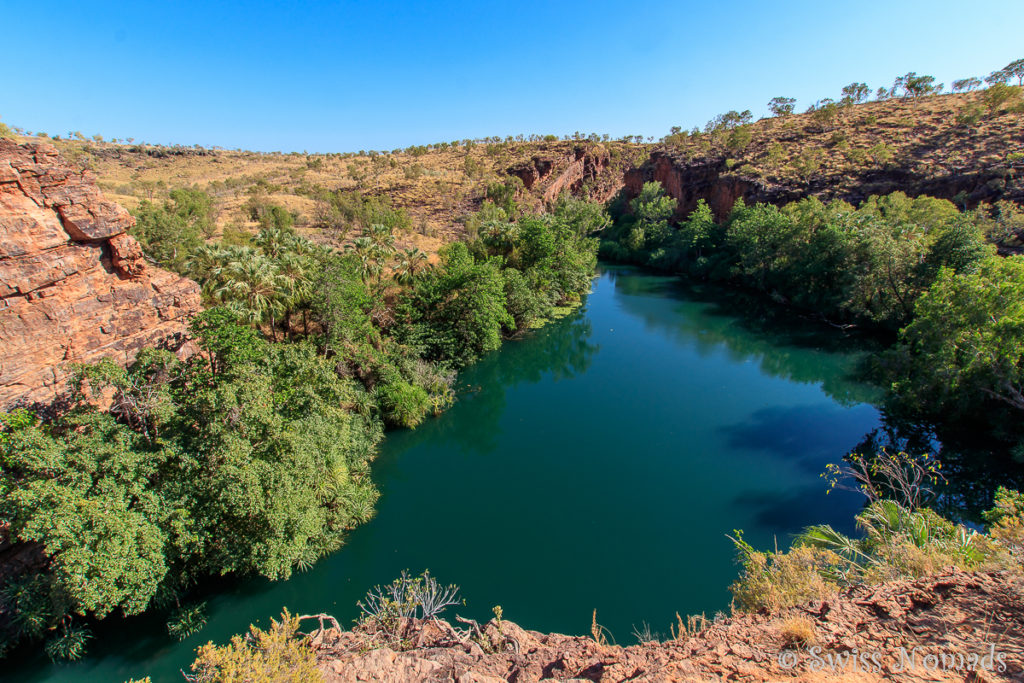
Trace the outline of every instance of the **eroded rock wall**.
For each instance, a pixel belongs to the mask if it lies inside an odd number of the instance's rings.
[[[597,202],[606,202],[622,188],[623,176],[622,171],[617,169],[609,152],[602,147],[595,145],[590,147],[579,145],[569,155],[536,155],[531,160],[513,166],[507,170],[509,174],[520,178],[526,190],[546,203],[554,202],[562,192],[567,192],[574,195],[581,195],[586,187],[588,197]]]
[[[183,343],[188,317],[200,309],[200,292],[196,283],[146,262],[139,244],[126,231],[134,225],[134,218],[118,204],[105,200],[89,173],[80,173],[63,161],[51,145],[40,143],[21,144],[0,139],[0,408],[52,402],[64,390],[70,362],[92,362],[108,356],[122,363],[130,362],[141,348],[154,344],[176,349]]]

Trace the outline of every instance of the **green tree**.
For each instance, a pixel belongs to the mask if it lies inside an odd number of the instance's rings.
[[[1024,85],[1024,58],[1013,61],[1001,70],[1010,77],[1016,77],[1018,80],[1018,85]]]
[[[917,304],[915,318],[902,334],[903,349],[909,359],[902,377],[892,384],[896,394],[916,406],[930,410],[967,410],[980,399],[990,399],[1009,406],[1016,411],[1024,410],[1024,261],[1019,257],[989,257],[972,273],[956,273],[951,269],[942,270],[934,284]]]
[[[768,108],[774,116],[781,117],[785,117],[794,113],[796,99],[782,96],[772,98],[768,104]]]
[[[975,77],[968,78],[953,81],[952,86],[953,92],[970,92],[979,88],[982,84],[982,79]]]
[[[866,83],[861,83],[855,82],[846,86],[842,89],[843,101],[849,103],[860,103],[866,100],[870,94],[870,90]]]
[[[908,73],[895,79],[893,87],[893,91],[903,91],[903,96],[913,98],[941,93],[943,87],[942,84],[936,84],[933,76],[925,75],[919,75],[915,72],[908,72]]]

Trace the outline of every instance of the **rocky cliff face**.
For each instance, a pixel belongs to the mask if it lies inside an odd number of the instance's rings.
[[[630,198],[637,196],[645,182],[658,181],[677,202],[676,219],[685,218],[703,198],[718,219],[726,218],[737,198],[749,204],[757,203],[784,204],[810,195],[823,200],[842,199],[856,205],[873,195],[902,191],[911,196],[926,195],[964,202],[969,206],[1006,199],[1024,204],[1024,184],[1014,163],[969,170],[955,170],[938,167],[926,172],[905,168],[892,168],[823,174],[806,181],[756,177],[727,170],[725,157],[689,159],[665,151],[653,152],[645,164],[626,173],[624,178],[625,194]]]
[[[43,143],[22,144],[0,139],[0,408],[49,402],[58,397],[64,386],[70,362],[92,362],[106,356],[127,363],[146,345],[161,345],[177,349],[183,341],[187,318],[200,309],[199,287],[193,282],[147,263],[137,242],[125,233],[135,221],[119,204],[104,200],[91,175],[77,172],[62,161],[53,147]]]
[[[600,145],[586,146],[581,145],[574,148],[570,154],[564,156],[548,154],[534,156],[528,161],[517,164],[506,170],[509,174],[520,178],[527,191],[549,203],[555,200],[564,191],[577,196],[586,192],[593,201],[606,202],[622,188],[622,171],[616,169],[611,154]]]
[[[833,118],[820,118],[820,112],[756,121],[744,129],[747,138],[724,131],[699,135],[680,135],[666,141],[647,162],[627,172],[624,181],[627,198],[637,196],[644,182],[658,180],[678,202],[677,218],[686,217],[703,198],[719,218],[724,218],[736,200],[780,204],[812,195],[824,200],[839,198],[856,204],[873,195],[902,191],[911,196],[923,194],[953,200],[970,207],[1003,199],[1024,203],[1024,160],[1019,153],[1024,143],[1024,116],[1014,110],[976,116],[972,123],[964,117],[981,104],[977,93],[867,103],[837,110]]]

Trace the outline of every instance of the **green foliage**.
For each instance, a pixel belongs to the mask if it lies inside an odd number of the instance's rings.
[[[857,209],[839,200],[825,205],[814,197],[794,202],[781,209],[770,205],[746,206],[739,201],[726,221],[717,225],[707,205],[701,202],[687,220],[674,227],[668,224],[669,207],[653,186],[634,200],[642,210],[619,220],[609,231],[601,252],[606,256],[700,277],[734,280],[804,308],[842,319],[858,319],[895,329],[911,319],[915,299],[929,286],[943,267],[969,272],[992,251],[983,238],[990,219],[979,213],[961,214],[951,202],[925,197],[912,199],[900,193],[870,198]]]
[[[738,535],[734,540],[743,566],[742,576],[730,587],[741,608],[748,610],[766,609],[776,610],[827,597],[839,587],[904,578],[915,578],[951,566],[967,569],[1008,566],[1012,561],[1002,547],[993,544],[976,533],[941,517],[930,509],[910,510],[891,500],[878,500],[870,504],[857,517],[857,525],[864,536],[854,540],[826,525],[808,527],[795,540],[790,551],[757,552]]]
[[[426,274],[405,298],[400,309],[409,322],[408,338],[424,348],[424,357],[431,360],[449,360],[460,366],[471,362],[485,352],[497,349],[500,344],[502,328],[510,326],[513,322],[504,305],[504,284],[498,263],[490,260],[477,264],[465,244],[457,242],[447,246],[441,252],[442,266]]]
[[[103,618],[116,608],[129,615],[146,610],[160,591],[173,591],[204,574],[238,572],[285,579],[295,566],[306,565],[341,545],[345,530],[370,516],[376,494],[365,472],[381,427],[372,417],[350,412],[363,389],[337,375],[334,365],[307,343],[272,345],[221,309],[204,311],[192,327],[203,353],[184,364],[163,352],[145,352],[127,371],[106,365],[83,369],[78,385],[81,401],[72,412],[49,424],[29,423],[21,413],[6,417],[0,452],[0,518],[19,540],[40,543],[51,562],[47,583],[13,586],[25,637],[38,636],[41,624],[51,625],[74,613]],[[86,399],[99,393],[112,394],[114,413],[101,413]],[[176,617],[179,635],[198,627],[202,616],[193,612]],[[60,648],[73,655],[78,631],[68,630]]]
[[[842,100],[844,104],[858,104],[867,100],[870,94],[870,89],[866,83],[858,82],[854,82],[842,88]]]
[[[167,623],[168,634],[180,641],[184,640],[198,632],[205,626],[207,619],[205,604],[198,604],[194,605],[188,605],[180,608],[173,613]]]
[[[339,237],[344,237],[354,230],[364,230],[373,225],[382,225],[395,232],[409,232],[412,228],[412,220],[404,209],[394,209],[389,196],[368,197],[356,191],[344,190],[321,191],[316,194],[317,206],[314,215],[314,224],[318,227],[331,231]]]
[[[951,269],[942,269],[928,291],[917,303],[914,320],[903,332],[892,390],[903,403],[928,412],[969,412],[976,409],[978,400],[994,401],[1019,411],[1024,409],[1024,261],[1019,257],[988,257],[972,272],[957,273]]]
[[[787,97],[774,97],[768,104],[769,109],[774,116],[784,117],[794,113],[796,99]]]
[[[399,301],[398,339],[420,350],[426,359],[461,366],[498,346],[503,335],[523,330],[548,315],[554,306],[576,302],[587,289],[596,263],[597,242],[588,235],[603,230],[610,222],[601,206],[562,196],[547,215],[528,215],[510,223],[507,212],[487,202],[480,213],[467,222],[476,226],[477,238],[468,244],[454,243],[441,250],[441,266],[424,273]]]
[[[1018,106],[1022,100],[1020,87],[1015,87],[1007,85],[1003,83],[995,83],[983,91],[981,95],[982,102],[989,112],[991,116],[997,115],[1006,104],[1012,107]]]
[[[430,403],[427,391],[423,388],[400,380],[380,385],[376,388],[376,396],[384,414],[384,418],[389,424],[401,427],[412,428],[419,424],[430,409]]]
[[[975,77],[968,77],[970,78],[961,79],[953,81],[952,86],[953,92],[970,92],[978,88],[982,85],[982,79]]]
[[[831,129],[835,124],[838,118],[839,112],[839,105],[831,99],[827,98],[816,103],[808,110],[811,115],[811,120],[817,125],[818,129],[823,131]]]
[[[178,189],[171,192],[168,200],[161,204],[144,201],[133,212],[137,222],[131,233],[140,243],[148,254],[163,266],[184,274],[187,262],[203,242],[203,238],[212,236],[215,229],[215,216],[212,197],[200,190]]]
[[[902,97],[913,98],[941,93],[943,87],[942,84],[936,84],[933,76],[925,75],[919,75],[914,72],[908,72],[908,73],[895,79],[891,92],[893,94],[902,91]]]
[[[85,653],[87,641],[92,637],[90,632],[83,626],[69,626],[64,624],[57,631],[47,642],[44,649],[48,657],[53,661],[74,661],[80,659]]]

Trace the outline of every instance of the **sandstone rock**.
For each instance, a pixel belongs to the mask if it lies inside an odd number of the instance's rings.
[[[185,338],[186,320],[200,308],[199,288],[194,282],[148,264],[137,241],[125,233],[135,221],[120,205],[104,200],[91,175],[78,172],[62,161],[53,146],[46,144],[20,144],[0,139],[0,410],[21,404],[49,403],[63,392],[70,362],[93,362],[107,356],[127,364],[143,346],[160,345],[178,350]]]
[[[622,188],[622,174],[613,172],[610,155],[600,147],[591,150],[579,145],[567,156],[534,156],[531,160],[506,169],[508,174],[520,178],[526,190],[535,191],[548,203],[555,201],[563,191],[579,195],[585,184],[589,185],[590,197],[596,201],[605,202]]]

